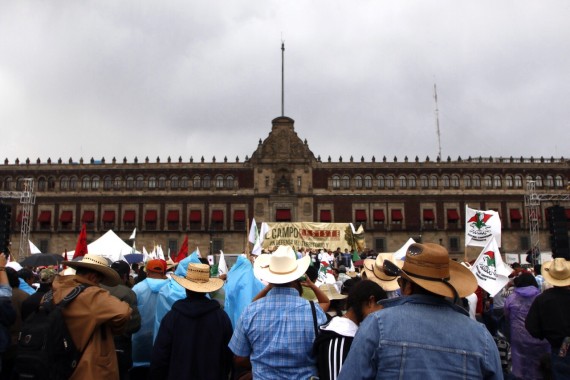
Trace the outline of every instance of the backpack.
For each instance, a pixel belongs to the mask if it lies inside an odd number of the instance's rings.
[[[17,379],[44,380],[53,380],[68,379],[75,369],[82,355],[73,342],[62,313],[63,308],[73,301],[87,286],[82,284],[73,289],[60,303],[54,304],[52,291],[46,293],[39,308],[23,322],[18,338],[18,344],[15,365],[15,370],[18,375]]]

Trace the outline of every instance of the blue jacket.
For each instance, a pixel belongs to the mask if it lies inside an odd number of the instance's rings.
[[[338,379],[419,379],[423,380],[438,379],[503,379],[498,350],[492,337],[483,324],[470,319],[464,310],[443,299],[427,295],[413,295],[380,302],[385,308],[368,316],[360,326]]]

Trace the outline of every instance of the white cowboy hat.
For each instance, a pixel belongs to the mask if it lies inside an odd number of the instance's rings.
[[[300,259],[296,260],[296,254],[290,246],[280,246],[271,254],[262,254],[257,257],[254,263],[254,273],[257,278],[272,284],[285,284],[298,279],[305,273],[310,264],[310,256],[307,255]]]
[[[544,263],[541,271],[542,275],[547,282],[554,286],[561,287],[570,286],[570,263],[564,258],[559,258],[552,259],[552,261]]]
[[[363,264],[364,272],[366,275],[366,279],[373,281],[382,287],[386,291],[394,291],[400,288],[397,281],[398,276],[393,276],[388,274],[383,271],[383,266],[384,260],[388,260],[394,263],[401,269],[403,265],[403,261],[395,259],[393,253],[379,253],[376,259],[365,259]]]
[[[324,284],[319,287],[321,291],[323,291],[331,301],[334,300],[346,299],[348,295],[344,295],[340,293],[339,293],[334,284]]]
[[[197,293],[208,293],[213,292],[219,289],[223,286],[224,282],[223,280],[216,278],[210,278],[210,266],[206,264],[189,263],[185,277],[182,277],[175,274],[171,275],[172,279],[184,288]]]
[[[115,286],[119,284],[121,280],[117,272],[108,265],[107,259],[101,256],[96,255],[92,254],[87,254],[79,261],[63,261],[62,264],[67,266],[76,270],[79,268],[84,268],[96,271],[103,275],[103,279],[101,280],[101,284],[108,286]]]

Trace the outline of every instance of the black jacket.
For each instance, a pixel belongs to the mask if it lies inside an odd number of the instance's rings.
[[[187,298],[175,302],[170,310],[162,320],[153,348],[149,378],[154,379],[222,379],[227,380],[231,369],[233,355],[228,347],[233,331],[229,317],[220,307],[219,302],[203,297]]]
[[[548,340],[554,350],[558,350],[565,336],[570,336],[570,301],[570,288],[557,287],[546,290],[541,294],[535,298],[527,315],[525,325],[528,332],[535,338]]]

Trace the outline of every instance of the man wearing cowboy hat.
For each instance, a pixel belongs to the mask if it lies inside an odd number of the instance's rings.
[[[570,271],[570,263],[565,258],[559,257],[543,264],[541,273],[544,278],[553,288],[548,289],[534,299],[524,324],[528,332],[535,338],[548,340],[551,346],[551,357],[552,379],[570,379]]]
[[[254,264],[254,274],[270,284],[260,293],[262,297],[247,306],[238,321],[229,346],[236,356],[235,361],[237,368],[247,368],[251,362],[253,378],[262,380],[289,379],[307,379],[317,375],[316,363],[312,351],[312,345],[315,338],[315,323],[321,326],[327,319],[319,304],[315,305],[315,316],[313,316],[311,304],[300,296],[302,291],[300,277],[304,275],[310,263],[310,255],[297,260],[295,253],[290,246],[280,246],[272,255],[259,255]],[[305,284],[310,286],[315,293],[319,302],[328,303],[328,299],[324,293],[309,280]]]
[[[111,286],[119,285],[120,279],[118,273],[109,266],[105,258],[92,254],[86,254],[81,261],[65,261],[61,263],[75,270],[75,275],[56,276],[52,285],[54,303],[59,303],[80,284],[88,286],[68,305],[62,311],[64,318],[73,340],[79,350],[83,352],[80,360],[70,380],[87,380],[95,379],[119,380],[119,371],[113,338],[113,334],[120,334],[130,320],[132,311],[128,304],[111,295],[107,290],[100,288],[100,284]]]
[[[150,370],[148,379],[210,379],[214,380],[228,379],[232,364],[232,353],[227,346],[232,335],[232,326],[229,317],[221,308],[217,301],[208,298],[207,294],[219,290],[224,284],[223,280],[216,278],[210,278],[210,267],[206,264],[189,263],[184,277],[172,273],[172,279],[186,290],[186,298],[176,301],[169,312],[163,318],[153,347]]]
[[[454,303],[475,291],[477,282],[473,274],[466,268],[449,258],[447,250],[440,245],[428,243],[422,244],[414,243],[408,248],[402,269],[387,259],[382,266],[385,273],[398,276],[403,297],[380,301],[383,309],[368,316],[360,326],[338,379],[446,379],[457,378],[468,379],[503,379],[498,350],[492,337],[484,325],[470,319],[465,310]]]
[[[402,260],[395,259],[393,253],[381,253],[374,259],[364,259],[363,266],[362,278],[370,280],[381,286],[384,291],[386,291],[388,299],[395,298],[400,296],[399,287],[397,280],[398,276],[393,276],[384,272],[383,267],[384,260],[389,260],[401,268],[403,264]]]

